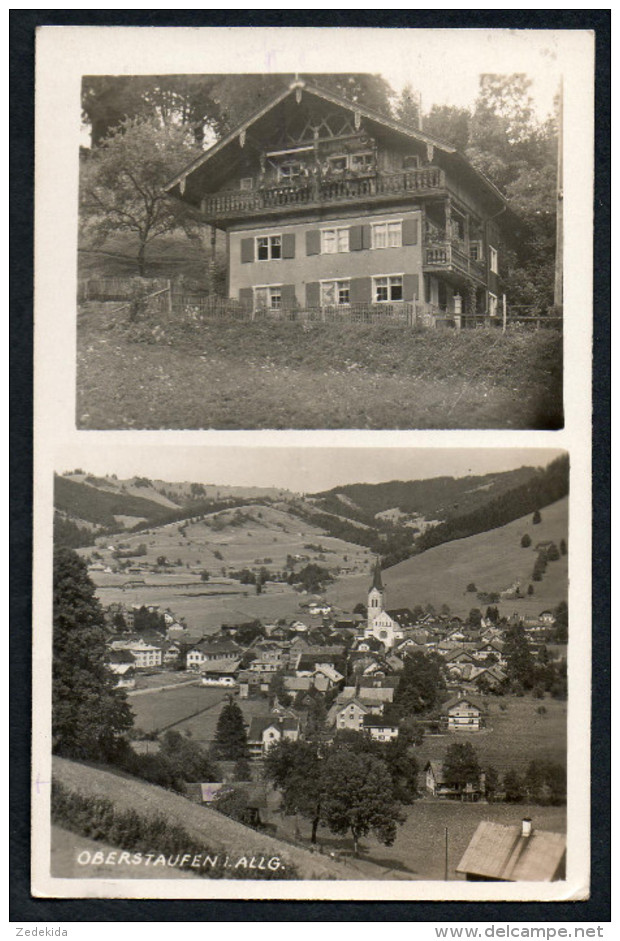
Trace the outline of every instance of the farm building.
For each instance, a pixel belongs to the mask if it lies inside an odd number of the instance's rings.
[[[529,819],[525,818],[520,825],[507,826],[488,821],[480,822],[457,868],[457,872],[465,876],[468,881],[553,881],[565,878],[566,838],[564,834],[534,830]]]
[[[482,705],[472,697],[458,694],[443,705],[442,714],[446,722],[449,731],[479,731],[482,726],[483,714]]]
[[[344,98],[298,79],[188,166],[165,187],[171,195],[190,204],[212,228],[214,246],[216,229],[226,232],[228,247],[228,295],[251,311],[372,307],[389,317],[415,301],[430,316],[473,314],[496,316],[502,288],[500,273],[503,245],[511,230],[510,216],[502,194],[451,145]]]

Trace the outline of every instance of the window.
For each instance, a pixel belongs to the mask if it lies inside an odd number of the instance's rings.
[[[489,316],[493,317],[497,316],[497,312],[498,300],[496,295],[489,293]]]
[[[376,223],[371,225],[371,245],[372,249],[382,249],[392,247],[400,247],[402,244],[402,221],[390,222]]]
[[[282,258],[282,239],[281,235],[277,235],[266,237],[256,237],[256,256],[258,260],[273,260]]]
[[[352,154],[349,159],[349,168],[355,172],[363,172],[372,169],[374,164],[374,158],[372,152],[365,152],[367,153]]]
[[[338,155],[339,156],[332,156],[328,158],[328,163],[329,167],[332,171],[339,172],[344,172],[347,168],[347,157]]]
[[[251,191],[253,188],[253,177],[248,177],[246,178],[241,178],[240,183],[240,189],[243,191]]]
[[[374,296],[375,302],[400,301],[403,299],[403,277],[400,275],[378,277],[374,278]]]
[[[280,285],[255,288],[255,309],[280,309],[282,304],[282,290]]]
[[[403,158],[403,169],[414,169],[419,167],[419,157],[416,155],[410,155]]]
[[[344,228],[336,228],[321,230],[321,253],[328,253],[349,252],[349,227]]]
[[[497,274],[498,272],[498,253],[496,248],[489,246],[489,259],[490,271]]]
[[[469,249],[470,259],[474,261],[481,261],[482,255],[480,243],[476,242],[472,242]]]
[[[348,305],[350,302],[350,283],[348,280],[338,281],[334,280],[321,282],[321,306]]]
[[[292,161],[280,165],[278,169],[278,180],[285,183],[294,183],[298,181],[302,174],[302,164],[298,161]]]

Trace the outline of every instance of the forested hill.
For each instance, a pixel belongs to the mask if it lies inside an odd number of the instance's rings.
[[[322,510],[371,524],[379,514],[395,508],[403,514],[442,521],[469,513],[488,504],[490,500],[528,483],[542,473],[534,467],[522,467],[517,469],[502,473],[457,478],[445,476],[421,480],[397,481],[375,484],[351,484],[313,495],[313,503]]]

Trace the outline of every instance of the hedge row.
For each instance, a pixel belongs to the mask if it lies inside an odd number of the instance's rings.
[[[207,878],[262,879],[295,879],[299,877],[294,867],[289,863],[276,869],[249,869],[243,865],[235,869],[234,863],[227,866],[224,857],[198,841],[180,826],[172,823],[162,815],[144,816],[133,810],[119,810],[109,799],[77,793],[54,780],[51,795],[51,811],[52,821],[70,831],[91,839],[108,843],[117,848],[135,853],[180,858],[175,868],[182,868]],[[196,856],[210,857],[213,862],[204,867],[191,867],[191,860]],[[190,857],[186,863],[181,863],[184,856]]]

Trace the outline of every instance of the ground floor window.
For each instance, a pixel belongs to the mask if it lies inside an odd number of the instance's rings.
[[[350,282],[347,280],[338,281],[334,280],[321,282],[321,306],[348,305],[350,302]]]
[[[403,279],[402,275],[392,275],[388,276],[375,277],[373,280],[374,288],[374,298],[376,302],[399,301],[403,300]]]
[[[282,305],[282,289],[280,285],[273,286],[255,287],[255,309],[280,309]]]
[[[489,293],[489,315],[493,317],[497,316],[498,310],[498,299],[496,295]]]

